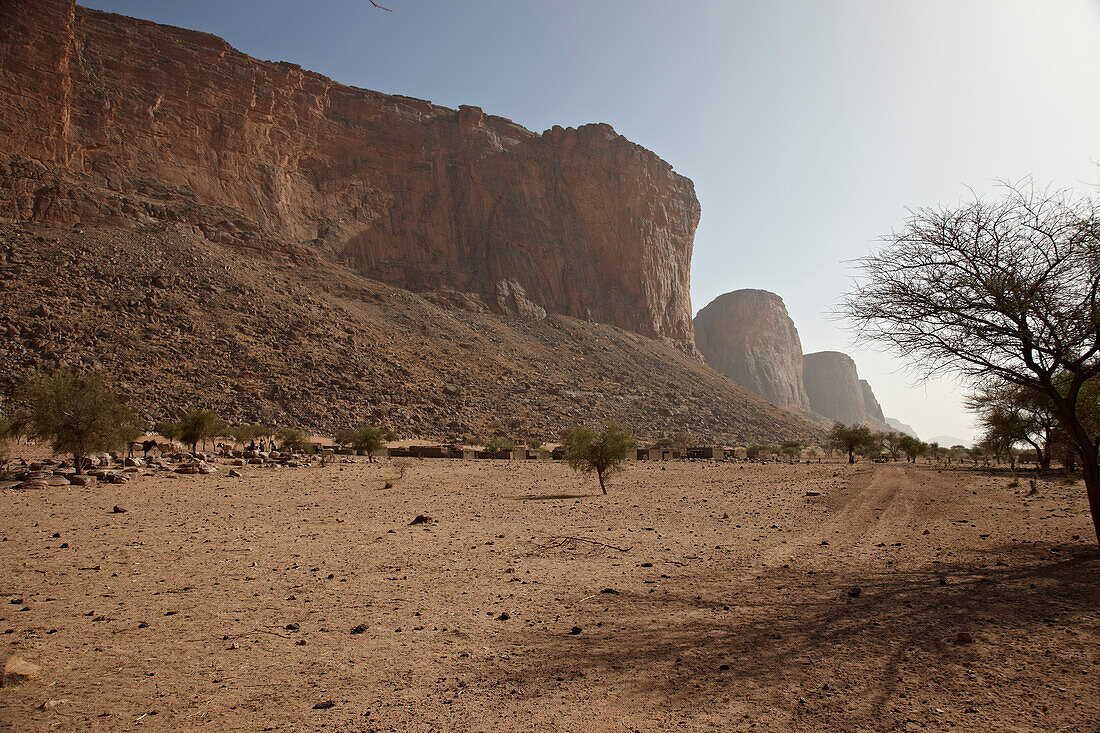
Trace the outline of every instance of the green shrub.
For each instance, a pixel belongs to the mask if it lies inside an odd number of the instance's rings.
[[[637,448],[637,443],[627,430],[619,424],[611,422],[600,432],[581,426],[570,428],[563,436],[566,460],[573,469],[581,473],[596,472],[603,495],[607,493],[605,480],[611,474],[620,470],[630,451]]]
[[[303,429],[294,427],[286,427],[278,430],[276,437],[280,449],[304,453],[310,453],[314,452],[315,448],[309,433]]]
[[[179,430],[179,440],[190,447],[192,451],[196,450],[197,444],[201,441],[205,447],[206,441],[225,430],[225,423],[219,419],[217,413],[212,410],[202,410],[194,408],[187,408],[178,420]]]
[[[31,377],[23,387],[23,392],[30,407],[29,423],[32,435],[49,440],[55,452],[72,454],[77,474],[83,473],[83,460],[91,454],[120,448],[138,434],[133,415],[121,402],[102,377],[95,372],[77,373],[67,369],[62,369],[50,374],[40,373]]]
[[[508,439],[500,437],[492,437],[485,445],[485,451],[495,453],[514,450],[514,442]]]

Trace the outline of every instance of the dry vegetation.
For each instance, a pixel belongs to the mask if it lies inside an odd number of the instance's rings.
[[[892,464],[758,464],[679,462],[630,464],[605,495],[559,462],[413,460],[400,480],[393,462],[360,462],[299,469],[245,468],[243,478],[145,476],[124,485],[0,492],[3,561],[0,624],[6,646],[43,667],[40,676],[0,694],[0,722],[12,730],[523,730],[878,730],[1089,731],[1100,717],[1100,567],[1081,486],[1041,482],[1036,496],[1002,476]]]

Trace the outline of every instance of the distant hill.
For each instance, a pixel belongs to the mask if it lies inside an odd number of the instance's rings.
[[[934,442],[943,447],[950,447],[956,445],[962,445],[966,447],[971,447],[973,441],[948,435],[940,435],[931,439],[929,442]]]
[[[893,429],[905,434],[909,435],[915,438],[919,438],[914,429],[910,426],[894,418],[886,417],[885,420],[886,424]]]

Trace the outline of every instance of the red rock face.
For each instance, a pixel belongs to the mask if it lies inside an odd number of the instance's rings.
[[[547,310],[609,323],[647,335],[689,340],[693,337],[689,293],[690,257],[700,211],[692,184],[655,155],[599,124],[537,134],[471,106],[453,110],[424,101],[347,87],[291,64],[262,62],[237,52],[218,37],[85,9],[64,0],[6,0],[0,12],[0,218],[78,225],[180,222],[196,226],[207,238],[251,248],[296,247],[307,255],[340,261],[369,277],[415,290],[448,289],[475,294],[495,305],[502,291],[523,294],[524,314]]]
[[[803,383],[803,357],[799,335],[779,295],[763,290],[738,290],[718,297],[699,312],[694,320],[696,345],[708,364],[751,391],[778,406],[809,411],[810,405]]]

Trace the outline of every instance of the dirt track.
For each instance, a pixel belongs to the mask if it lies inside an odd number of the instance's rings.
[[[1094,548],[1082,487],[1042,483],[1035,498],[1003,477],[892,465],[636,464],[616,478],[607,498],[557,463],[414,461],[393,489],[382,488],[394,465],[248,471],[244,477],[144,478],[124,486],[0,494],[5,537],[0,592],[21,602],[0,607],[0,629],[11,648],[45,668],[39,679],[0,692],[0,722],[15,730],[724,730],[894,730],[1097,731],[1100,716],[1100,557]],[[408,526],[416,514],[431,515],[432,525]],[[60,699],[51,710],[36,710],[41,702]]]

